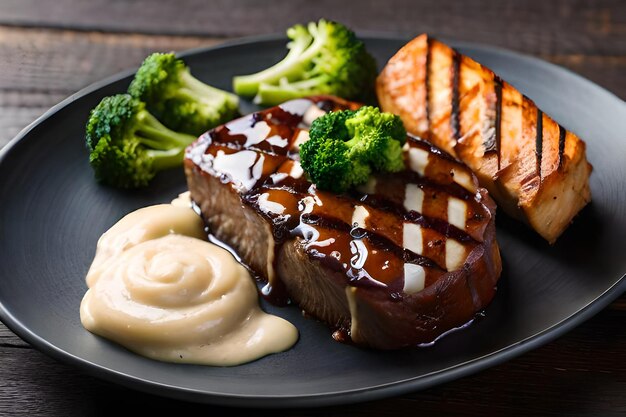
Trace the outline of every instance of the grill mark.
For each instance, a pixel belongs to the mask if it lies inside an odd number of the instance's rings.
[[[298,218],[297,213],[286,213],[291,215],[291,221],[277,223],[275,217],[256,209],[256,197],[262,193],[274,189],[288,190],[300,199],[309,195],[307,191],[310,183],[303,178],[295,179],[288,177],[277,185],[269,184],[269,177],[264,181],[260,182],[242,196],[243,200],[250,204],[262,215],[270,219],[273,224],[273,234],[276,241],[281,243],[289,236],[290,232],[297,224],[291,223]],[[385,210],[391,209],[397,215],[428,229],[433,229],[447,238],[452,238],[464,243],[475,241],[470,235],[445,221],[427,217],[415,212],[407,212],[405,208],[374,194],[360,194],[356,199],[374,208]],[[395,174],[405,178],[406,182],[427,186],[440,189],[449,195],[465,201],[473,200],[473,194],[457,184],[440,184],[426,177],[422,177],[409,169]],[[450,156],[427,142],[417,138],[410,137],[418,147],[449,160],[454,161]],[[255,163],[262,154],[272,154],[265,150],[246,148],[254,151],[258,154]],[[229,145],[222,142],[221,145]]]
[[[348,232],[348,236],[358,236],[359,232],[374,246],[391,252],[406,263],[411,263],[423,266],[439,272],[446,272],[436,262],[425,256],[415,253],[396,244],[387,238],[371,231],[353,227],[337,219],[327,219],[323,216],[317,216],[316,220],[309,223],[323,225],[327,227]],[[300,191],[309,182],[302,178],[298,180],[291,178],[288,185],[284,183],[270,188],[267,177],[264,181],[259,181],[247,192],[241,195],[242,201],[253,207],[256,212],[263,214],[270,218],[276,244],[274,248],[274,269],[277,270],[276,265],[278,251],[281,246],[295,230],[289,220],[281,221],[278,225],[270,215],[262,212],[258,209],[254,197],[258,197],[260,191],[275,188],[293,192],[296,197],[307,196],[308,193]],[[447,238],[451,237],[461,242],[474,241],[470,236],[445,221],[436,219],[430,219],[416,212],[411,212],[403,215],[405,219],[411,221],[438,232]],[[205,144],[205,154],[213,146],[219,146],[242,151],[242,143],[237,143],[245,139],[245,135],[234,134],[225,128],[223,132],[217,132],[213,131],[203,137]],[[278,279],[273,282],[269,282],[263,290],[263,296],[276,304],[283,304],[287,302],[286,293],[282,285],[282,280]],[[290,120],[299,115],[291,114],[283,109],[278,121],[273,117],[269,117],[262,112],[250,119],[252,124],[262,120],[261,115],[267,117],[268,124],[279,124],[286,115],[291,116]],[[445,159],[454,160],[438,149],[421,140],[410,138],[419,147],[425,148],[431,152]],[[454,184],[449,186],[437,185],[442,189],[456,190],[455,194],[448,192],[452,195],[459,194],[465,200],[473,197],[466,190]],[[277,155],[265,149],[257,149],[245,148],[257,153],[255,162],[264,154],[275,156]],[[304,223],[305,215],[300,216],[294,212],[293,220]],[[209,175],[205,170],[201,170],[203,175]],[[280,155],[287,159],[292,155]],[[396,286],[401,280],[390,284]],[[329,227],[332,223],[338,227]],[[329,262],[332,257],[326,257]],[[406,213],[405,208],[400,208]],[[460,233],[467,235],[465,238]]]
[[[495,125],[495,150],[497,154],[497,165],[499,171],[501,168],[501,130],[502,100],[502,81],[499,77],[495,78],[496,106]]]
[[[425,86],[425,109],[427,125],[427,128],[425,132],[425,136],[429,136],[430,128],[431,130],[430,107],[430,69],[432,57],[431,55],[432,41],[431,37],[427,37],[427,48],[426,52],[425,73],[425,80],[424,78]]]
[[[559,150],[558,152],[559,158],[558,169],[562,168],[563,162],[564,150],[565,146],[566,132],[565,128],[559,124],[558,126],[559,128]]]
[[[460,69],[460,62],[461,56],[455,49],[453,52],[452,81],[451,79],[452,86],[451,109],[451,124],[453,136],[455,140],[460,140],[460,129],[459,106],[460,99],[459,96],[459,85],[460,79],[459,75]]]
[[[448,238],[452,238],[464,243],[476,241],[468,233],[443,220],[431,217],[412,211],[407,211],[404,206],[393,202],[378,194],[364,194],[353,191],[349,204],[357,201],[361,204],[382,211],[387,211],[404,219],[420,225],[425,228],[433,230]],[[283,239],[289,234],[287,229],[292,229],[296,227],[298,212],[287,212],[283,215],[291,215],[291,220],[276,222],[275,217],[256,209],[256,199],[260,194],[274,190],[288,191],[294,195],[298,200],[311,195],[306,192],[301,192],[284,184],[272,185],[267,183],[255,189],[253,193],[243,196],[244,201],[251,203],[260,214],[272,220],[275,229],[282,229],[276,238]],[[449,192],[448,189],[455,189],[451,186],[444,186],[426,181],[422,181],[423,184],[438,188],[450,195],[466,201],[471,198],[471,194],[459,187],[463,191],[463,195],[456,193]],[[346,198],[338,194],[335,198],[342,200]],[[316,217],[325,218],[331,217],[315,214]],[[303,190],[302,183],[298,189]],[[376,232],[367,230],[370,234]],[[413,178],[418,180],[423,178]]]
[[[485,154],[493,152],[496,150],[496,135],[495,128],[491,135],[488,136],[484,138],[483,142],[483,146]],[[484,129],[482,133],[485,133]],[[493,126],[491,127],[495,126],[495,122]]]
[[[363,196],[359,201],[367,206],[380,210],[390,212],[406,220],[419,225],[424,228],[436,231],[447,238],[451,238],[463,243],[476,242],[469,234],[444,220],[430,217],[414,211],[408,211],[401,205],[395,203],[381,196],[368,194]]]
[[[539,177],[540,181],[542,177],[541,168],[542,158],[543,136],[543,114],[541,110],[537,108],[536,136],[536,147],[535,151],[536,159],[536,172]]]
[[[310,225],[317,225],[327,229],[330,229],[345,233],[355,238],[366,239],[374,246],[379,249],[390,251],[400,259],[425,267],[436,269],[442,271],[443,269],[437,265],[437,263],[428,257],[418,254],[397,245],[392,241],[370,230],[359,228],[355,228],[351,225],[337,219],[314,215],[302,215],[302,223]]]
[[[394,174],[403,178],[408,183],[419,185],[430,186],[441,190],[453,197],[466,201],[472,200],[475,196],[470,192],[457,183],[443,184],[434,181],[427,177],[422,177],[414,171],[407,170]]]
[[[256,190],[255,196],[245,196],[244,201],[251,205],[258,213],[272,221],[274,238],[276,239],[277,247],[284,243],[287,238],[293,234],[299,224],[317,225],[354,235],[367,237],[370,242],[381,249],[389,250],[405,262],[413,263],[427,267],[434,267],[441,269],[433,260],[423,255],[417,254],[401,246],[372,230],[360,228],[355,228],[351,225],[331,216],[317,213],[298,216],[297,212],[283,214],[290,214],[289,218],[278,222],[276,220],[285,216],[276,216],[265,213],[258,209],[256,205],[256,197],[260,194],[274,189],[292,192],[300,200],[310,194],[300,193],[282,186],[273,187],[266,185]],[[361,198],[356,199],[366,207],[387,211],[391,215],[395,215],[403,220],[417,224],[426,229],[436,231],[447,239],[454,239],[464,244],[477,242],[467,233],[443,220],[430,217],[414,211],[407,211],[404,207],[375,194],[361,194]],[[343,200],[342,196],[335,197]]]
[[[483,142],[483,146],[485,150],[485,153],[497,151],[497,141],[498,127],[497,127],[499,119],[498,115],[499,107],[501,99],[501,84],[499,84],[497,77],[494,77],[493,84],[496,97],[495,101],[491,104],[490,109],[489,115],[491,116],[493,113],[493,118],[489,120],[490,124],[490,129],[489,130],[493,129],[490,136],[484,138]]]
[[[308,181],[302,178],[273,186],[269,184],[269,179],[258,183],[250,190],[241,196],[243,201],[272,222],[272,231],[276,244],[274,250],[276,255],[279,248],[291,236],[299,223],[315,224],[352,235],[366,238],[375,247],[389,251],[406,263],[411,263],[441,271],[445,271],[434,260],[406,249],[374,231],[358,228],[326,215],[304,215],[300,216],[298,212],[290,214],[289,218],[276,222],[277,218],[258,209],[256,199],[261,192],[276,189],[292,192],[299,200],[309,195],[305,190]],[[424,228],[436,231],[447,239],[451,238],[463,243],[476,242],[470,235],[443,220],[429,217],[413,211],[408,212],[405,208],[374,194],[360,200],[362,204],[373,208],[390,207],[392,212],[402,219],[419,225]],[[400,173],[415,183],[429,185],[439,188],[448,194],[466,201],[472,199],[473,195],[457,184],[443,185],[422,177],[411,171]],[[222,132],[212,131],[208,139],[207,150],[213,144],[243,150],[241,141],[245,141],[245,136],[231,133],[227,128]],[[427,142],[410,136],[415,145],[446,160],[455,161],[452,157]],[[455,52],[455,88],[452,95],[456,97],[456,115],[454,119],[458,133],[459,122],[458,107],[458,75],[460,55]],[[299,116],[284,110],[277,117],[267,118],[268,124],[280,124],[281,119],[289,119],[288,122]],[[261,154],[273,155],[274,153],[265,149],[256,149],[249,147],[245,149],[257,152],[257,161]],[[264,119],[265,114],[262,112],[250,119],[252,124]],[[430,41],[429,46],[427,60],[430,60]],[[279,155],[288,158],[288,155]]]

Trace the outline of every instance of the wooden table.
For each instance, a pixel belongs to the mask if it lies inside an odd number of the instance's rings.
[[[149,52],[157,50],[179,50],[215,44],[232,37],[284,31],[291,24],[325,17],[341,21],[356,30],[415,34],[426,31],[439,36],[485,43],[534,55],[570,69],[594,81],[624,99],[626,93],[626,3],[621,0],[558,1],[420,0],[369,1],[340,5],[331,0],[281,2],[270,0],[261,2],[229,0],[191,1],[58,0],[47,2],[32,0],[0,0],[0,147],[50,107],[86,85],[124,69],[136,67]],[[365,404],[309,410],[258,411],[256,415],[424,415],[444,413],[471,416],[500,415],[580,415],[599,416],[626,415],[626,296],[621,297],[598,315],[561,338],[509,362],[465,378],[413,394]],[[79,416],[116,414],[138,404],[148,413],[232,413],[231,409],[181,402],[141,393],[92,378],[33,349],[0,323],[0,415]]]

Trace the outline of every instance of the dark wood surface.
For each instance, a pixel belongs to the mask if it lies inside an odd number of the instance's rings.
[[[325,17],[342,21],[358,31],[394,32],[412,35],[425,31],[440,36],[495,45],[537,56],[575,71],[608,89],[622,99],[626,98],[626,5],[623,0],[554,1],[422,0],[366,1],[340,4],[336,1],[218,1],[80,0],[0,0],[0,147],[50,107],[86,85],[124,69],[136,67],[149,52],[156,50],[181,50],[218,43],[237,36],[279,32],[294,23]],[[449,414],[471,416],[505,415],[588,416],[626,416],[626,296],[621,297],[599,314],[561,338],[506,363],[465,378],[405,396],[370,403],[320,409],[259,411],[254,414],[271,416],[416,415]],[[231,414],[234,410],[164,399],[98,380],[37,352],[0,323],[0,415],[57,416],[111,415],[139,404],[152,414]]]

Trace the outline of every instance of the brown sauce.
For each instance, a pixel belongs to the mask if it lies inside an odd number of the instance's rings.
[[[258,155],[228,172],[224,181],[233,183],[244,202],[270,221],[275,242],[274,250],[279,251],[282,244],[297,237],[308,255],[332,269],[345,273],[350,287],[384,287],[392,299],[401,299],[405,278],[405,264],[414,264],[423,267],[425,272],[424,286],[432,284],[447,271],[447,243],[450,239],[467,253],[482,239],[482,233],[490,218],[490,211],[481,201],[476,181],[469,169],[447,154],[418,138],[409,137],[406,149],[415,148],[422,159],[417,162],[423,172],[417,173],[407,158],[407,170],[397,174],[376,177],[377,185],[368,191],[352,190],[349,195],[339,195],[317,190],[306,178],[299,167],[296,140],[305,126],[308,111],[314,106],[325,111],[346,108],[331,101],[320,99],[298,99],[227,124],[204,136],[188,156],[208,174],[224,176],[224,170],[214,169],[217,152],[250,152]],[[414,184],[424,198],[419,210],[408,209],[404,202],[407,184]],[[462,218],[462,228],[450,224],[449,198],[454,198],[465,210],[456,217]],[[271,301],[276,302],[283,297],[277,281],[268,283],[262,292]],[[251,171],[262,156],[261,174],[255,176]],[[407,236],[408,230],[416,236]],[[410,242],[414,238],[422,242]]]

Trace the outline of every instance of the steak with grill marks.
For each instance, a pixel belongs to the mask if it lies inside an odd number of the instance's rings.
[[[310,315],[328,323],[336,339],[378,349],[395,349],[430,342],[446,331],[467,323],[492,300],[501,270],[501,261],[495,235],[495,205],[469,168],[439,149],[415,137],[409,137],[404,148],[405,170],[398,173],[373,176],[367,184],[340,195],[320,190],[308,181],[299,164],[298,148],[308,137],[308,127],[313,119],[328,111],[358,108],[358,104],[326,96],[295,100],[240,118],[207,132],[187,149],[184,163],[189,189],[213,235],[231,247],[265,284],[261,292],[276,303],[292,301]]]

